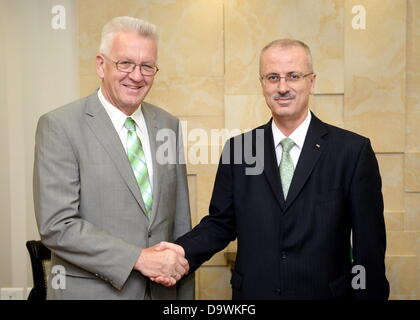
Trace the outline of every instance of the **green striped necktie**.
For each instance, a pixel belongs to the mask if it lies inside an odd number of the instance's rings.
[[[282,146],[283,151],[282,152],[282,156],[279,168],[282,186],[284,197],[286,199],[293,176],[294,171],[294,167],[292,159],[289,152],[295,144],[290,138],[284,138],[280,143]]]
[[[127,117],[127,118],[124,124],[128,131],[127,140],[127,152],[128,158],[132,168],[144,202],[146,209],[148,217],[150,218],[152,211],[152,205],[153,201],[152,190],[149,178],[145,155],[142,146],[141,142],[139,138],[136,133],[136,126],[135,122],[131,117]]]

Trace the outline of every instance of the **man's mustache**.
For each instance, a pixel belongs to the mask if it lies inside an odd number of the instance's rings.
[[[273,101],[274,100],[287,99],[291,99],[295,98],[295,95],[294,94],[290,92],[288,92],[281,94],[282,93],[277,93],[272,96]]]

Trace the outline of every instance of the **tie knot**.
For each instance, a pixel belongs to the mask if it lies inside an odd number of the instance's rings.
[[[288,153],[295,144],[290,138],[285,138],[279,143],[282,145],[283,151]]]
[[[126,128],[130,131],[136,131],[136,124],[134,120],[130,117],[127,117],[127,118],[124,124],[125,128]]]

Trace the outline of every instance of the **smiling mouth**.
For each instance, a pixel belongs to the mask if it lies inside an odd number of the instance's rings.
[[[124,87],[125,85],[125,87],[130,89],[137,90],[143,87],[141,86],[134,86],[123,84]]]

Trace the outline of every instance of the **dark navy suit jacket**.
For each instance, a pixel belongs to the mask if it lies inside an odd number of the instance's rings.
[[[271,127],[271,120],[266,124],[246,134],[232,138],[226,144],[223,152],[231,157],[230,163],[220,163],[218,169],[208,215],[190,232],[175,241],[183,247],[192,272],[214,254],[227,246],[231,240],[237,239],[237,257],[231,281],[234,299],[386,299],[389,295],[389,285],[385,275],[384,257],[386,246],[386,237],[383,213],[383,199],[381,191],[381,180],[377,161],[368,139],[356,134],[324,123],[313,115],[300,157],[297,164],[286,201],[283,196]],[[251,166],[243,161],[233,161],[235,152],[249,152],[250,142],[253,152],[257,152],[257,159],[265,165],[260,175],[247,175],[245,170]],[[359,268],[352,271],[354,265],[363,265],[365,278]],[[365,289],[352,289],[352,278],[358,287],[365,285]],[[264,150],[258,154],[258,143],[264,144]],[[350,256],[352,233],[353,261]],[[252,141],[243,138],[248,134],[253,137]]]

